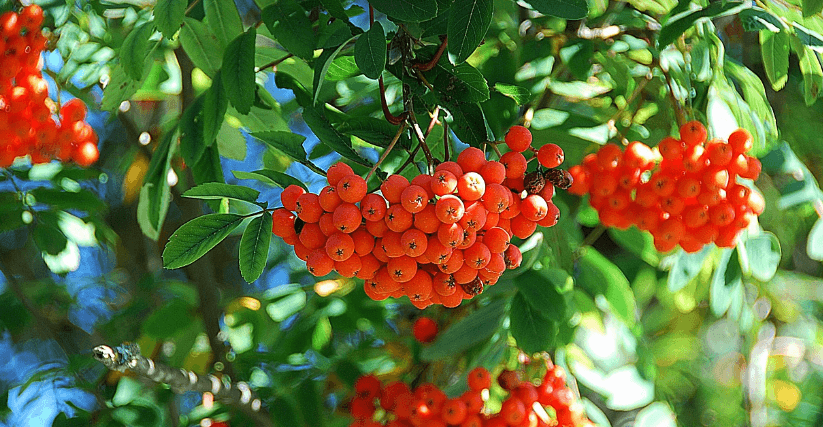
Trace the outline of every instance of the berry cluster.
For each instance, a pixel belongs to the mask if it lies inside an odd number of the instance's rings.
[[[384,386],[374,375],[360,377],[355,385],[356,395],[349,404],[350,413],[355,419],[350,427],[413,427],[417,426],[440,427],[452,426],[469,427],[504,427],[508,426],[529,427],[590,427],[594,425],[584,416],[582,405],[576,402],[573,392],[565,385],[565,373],[562,368],[550,366],[539,386],[527,381],[522,381],[516,371],[503,371],[497,378],[498,384],[510,394],[503,402],[499,413],[491,415],[485,406],[484,396],[488,396],[487,389],[491,388],[491,375],[485,368],[477,367],[468,374],[468,391],[455,398],[450,398],[437,387],[429,383],[421,385],[413,390],[403,382],[393,382]]]
[[[78,99],[69,100],[59,109],[60,119],[56,122],[52,115],[58,109],[48,97],[48,85],[42,76],[41,52],[47,47],[47,39],[41,31],[43,12],[38,5],[28,5],[19,14],[11,11],[0,15],[0,95],[0,135],[4,135],[0,143],[0,168],[9,167],[16,157],[30,155],[33,164],[43,163],[56,159],[66,162],[73,161],[82,166],[89,166],[98,159],[97,138],[91,126],[84,122],[86,111],[85,105]]]
[[[759,160],[746,154],[752,147],[751,135],[745,129],[738,129],[731,134],[728,141],[713,139],[706,141],[707,130],[700,122],[692,121],[680,127],[680,139],[666,136],[657,147],[661,158],[659,164],[652,149],[640,142],[631,142],[623,153],[617,145],[607,144],[596,153],[587,155],[581,164],[569,169],[575,181],[568,191],[579,195],[590,194],[590,204],[597,210],[604,226],[625,229],[633,225],[652,234],[656,249],[662,252],[670,251],[678,244],[687,252],[696,252],[711,241],[722,248],[735,246],[738,232],[748,226],[753,217],[763,212],[764,201],[761,195],[737,181],[737,177],[756,180],[762,168]]]
[[[365,292],[374,300],[407,296],[418,309],[436,303],[452,308],[483,291],[484,287],[495,284],[506,268],[516,268],[523,259],[519,249],[509,243],[513,236],[523,239],[530,236],[538,226],[551,227],[559,220],[559,209],[551,202],[555,189],[553,183],[565,188],[570,184],[568,172],[557,169],[527,173],[527,159],[520,153],[531,145],[531,136],[526,129],[517,125],[506,139],[508,145],[517,149],[503,154],[499,161],[488,161],[483,151],[472,147],[461,152],[456,161],[440,162],[432,175],[422,174],[409,181],[401,175],[392,175],[380,185],[380,193],[368,193],[366,181],[344,163],[336,163],[327,172],[328,185],[318,194],[306,193],[299,185],[288,186],[280,196],[284,208],[273,212],[273,232],[295,247],[296,255],[305,261],[310,272],[316,276],[323,276],[334,270],[344,276],[365,279]],[[563,151],[553,143],[549,149],[541,148],[537,155],[547,158],[545,165],[558,166],[563,158]]]

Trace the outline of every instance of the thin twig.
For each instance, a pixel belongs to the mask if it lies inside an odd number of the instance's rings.
[[[412,128],[416,137],[419,141],[427,160],[427,162],[429,169],[429,174],[434,165],[434,158],[428,146],[425,141],[426,137],[423,133],[417,121],[413,112],[409,116],[408,120],[412,123]]]
[[[399,125],[405,120],[407,116],[406,111],[398,116],[394,116],[389,110],[387,101],[385,95],[385,86],[384,81],[382,75],[378,79],[380,96],[381,100],[381,105],[384,115],[388,122],[394,125]]]
[[[273,68],[275,67],[284,61],[295,56],[291,53],[290,53],[284,57],[277,60],[271,62],[263,66],[259,67],[257,71],[261,71],[265,70],[269,68]]]
[[[450,139],[449,134],[448,123],[444,118],[443,122],[443,135],[444,151],[445,161],[450,161]]]
[[[109,369],[121,372],[128,370],[140,376],[156,382],[169,385],[174,392],[179,393],[190,391],[201,393],[211,393],[215,399],[237,406],[257,421],[257,425],[268,426],[272,425],[270,417],[262,407],[261,399],[255,397],[249,386],[245,382],[228,383],[213,375],[201,376],[191,371],[157,363],[141,355],[138,344],[124,343],[114,348],[104,344],[93,348],[93,357]]]
[[[374,173],[394,147],[405,129],[407,123],[403,122],[399,128],[396,134],[386,149],[383,153],[380,158],[370,170],[365,178],[367,182]]]
[[[200,1],[201,0],[194,0],[187,8],[185,11],[184,15],[188,15],[191,10],[193,10]]]
[[[431,60],[425,63],[413,63],[412,67],[421,71],[428,71],[434,68],[439,61],[447,46],[449,37],[445,36],[442,41],[440,46],[435,54]]]

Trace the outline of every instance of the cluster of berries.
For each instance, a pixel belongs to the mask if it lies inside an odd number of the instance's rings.
[[[760,175],[761,167],[759,160],[746,154],[752,148],[752,138],[748,131],[741,129],[734,131],[727,141],[713,139],[706,141],[708,131],[700,122],[692,121],[680,127],[680,139],[665,137],[657,147],[661,160],[657,163],[657,156],[652,149],[640,142],[631,142],[624,152],[615,144],[606,144],[597,153],[587,155],[581,164],[569,169],[575,181],[568,191],[578,195],[590,194],[590,203],[599,213],[601,223],[606,226],[625,229],[633,225],[652,234],[656,249],[666,253],[679,245],[687,252],[698,252],[704,245],[712,242],[721,247],[734,247],[738,233],[763,211],[765,202],[760,194],[738,181],[737,177],[754,180]]]
[[[575,400],[574,394],[565,384],[565,371],[557,366],[550,366],[539,386],[522,380],[516,371],[503,371],[497,378],[498,384],[510,394],[503,402],[499,414],[489,414],[483,399],[491,385],[491,375],[485,368],[477,367],[468,374],[468,391],[455,398],[450,398],[437,387],[429,383],[421,385],[413,390],[403,382],[392,382],[384,386],[374,375],[360,377],[355,385],[356,395],[349,404],[350,414],[356,419],[349,427],[413,427],[417,426],[440,427],[452,426],[469,427],[504,427],[508,426],[527,427],[593,427],[592,423],[586,418],[581,404]]]
[[[9,167],[17,157],[29,155],[33,163],[44,163],[56,159],[66,162],[73,161],[82,166],[89,166],[98,159],[97,138],[92,128],[85,121],[86,107],[79,99],[73,99],[67,102],[59,109],[60,119],[57,123],[52,115],[58,110],[53,101],[48,98],[48,85],[42,76],[41,52],[46,48],[48,40],[42,33],[43,11],[38,5],[28,5],[18,13],[10,11],[0,15],[0,87],[0,135],[4,135],[0,143],[0,168]]]
[[[327,172],[328,185],[318,194],[307,193],[300,186],[290,185],[280,194],[284,208],[273,212],[273,232],[295,248],[296,255],[305,261],[310,272],[316,276],[323,276],[335,270],[343,276],[365,278],[365,292],[374,300],[407,296],[415,306],[422,309],[432,304],[454,307],[483,291],[484,287],[495,284],[505,269],[518,267],[523,257],[518,248],[509,242],[513,236],[524,239],[530,236],[538,226],[551,227],[559,220],[559,209],[551,202],[555,189],[547,180],[567,189],[569,173],[555,168],[526,174],[527,160],[521,152],[531,145],[531,133],[517,125],[506,139],[507,144],[515,149],[502,155],[500,161],[488,161],[482,150],[471,147],[461,152],[456,160],[439,163],[432,175],[422,174],[409,181],[401,175],[391,175],[381,184],[379,193],[368,193],[366,181],[344,163],[336,163]],[[563,160],[563,151],[553,143],[549,149],[541,148],[547,161],[544,165],[558,166]]]

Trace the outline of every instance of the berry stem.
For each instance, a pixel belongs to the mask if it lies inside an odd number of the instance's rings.
[[[666,84],[668,89],[667,94],[672,105],[674,109],[675,115],[676,120],[678,125],[678,128],[683,126],[687,121],[685,113],[682,106],[674,94],[673,85],[672,81],[667,71],[660,67],[662,73],[663,73]]]
[[[593,231],[588,234],[578,248],[578,252],[584,248],[590,246],[596,242],[602,235],[606,230],[606,226],[605,228],[602,224],[598,224],[598,225]]]
[[[423,133],[417,121],[413,112],[411,112],[408,117],[408,119],[411,123],[415,135],[419,141],[420,145],[421,146],[426,157],[429,170],[428,173],[432,173],[432,171],[434,164],[434,159],[430,150],[428,146],[425,141],[426,137]]]
[[[402,133],[405,129],[407,125],[404,121],[402,123],[389,145],[383,153],[377,163],[371,168],[366,177],[367,182],[377,169],[382,163],[393,148],[399,139]]]

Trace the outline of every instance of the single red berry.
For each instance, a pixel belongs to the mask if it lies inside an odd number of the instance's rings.
[[[531,146],[532,140],[532,133],[526,128],[520,125],[516,125],[511,127],[505,137],[505,142],[511,151],[522,152],[526,150]]]
[[[413,335],[418,342],[425,343],[430,343],[436,338],[438,331],[437,323],[429,317],[420,317],[415,322],[413,326]]]

